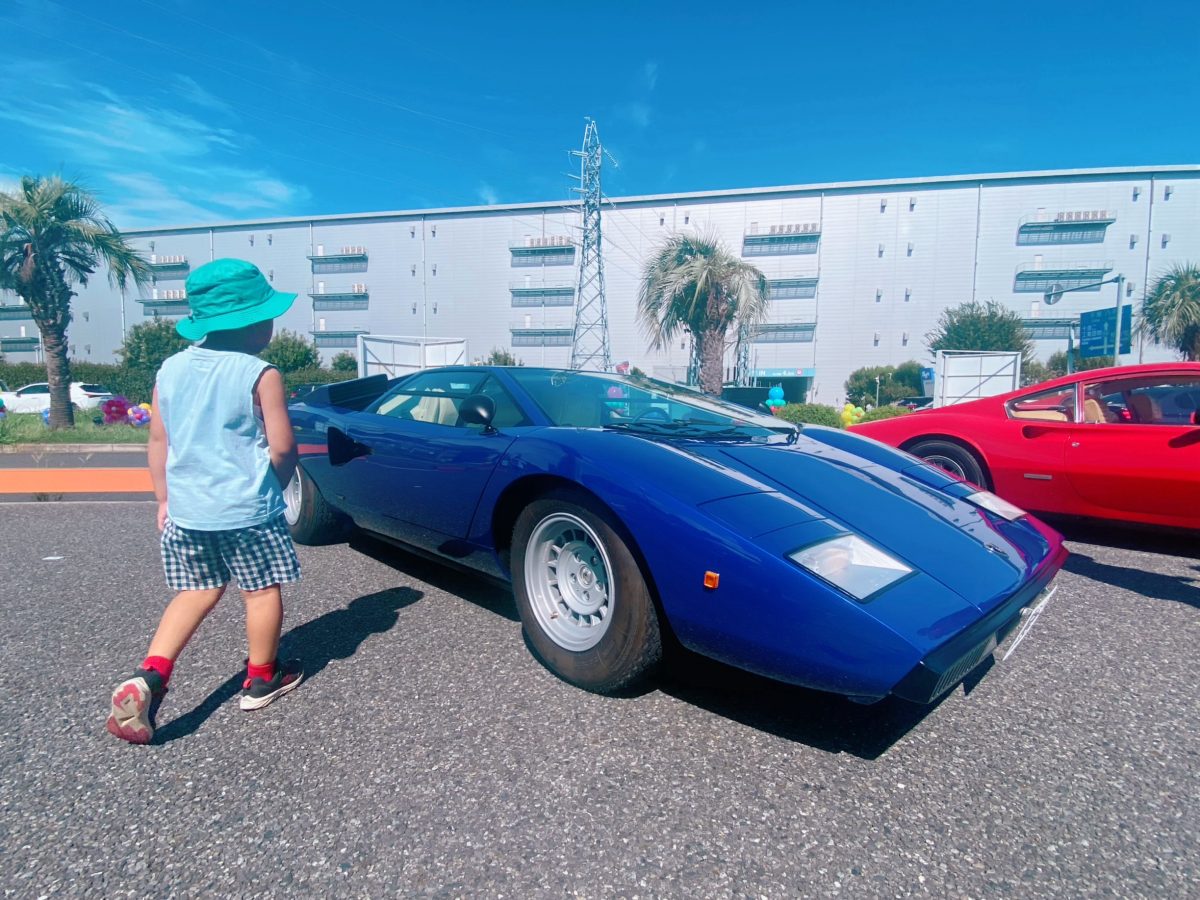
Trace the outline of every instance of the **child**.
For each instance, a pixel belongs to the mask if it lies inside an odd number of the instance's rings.
[[[275,662],[282,622],[281,583],[299,580],[299,565],[284,517],[283,486],[289,483],[298,460],[287,410],[283,380],[279,370],[254,356],[269,343],[275,318],[289,309],[297,294],[276,292],[253,264],[235,259],[218,259],[195,270],[186,281],[191,316],[177,323],[177,331],[188,340],[204,342],[166,359],[157,375],[147,457],[158,502],[157,520],[167,583],[177,594],[165,611],[141,666],[114,690],[107,731],[131,743],[148,743],[154,735],[156,716],[178,655],[235,576],[245,601],[249,654],[240,705],[243,710],[258,710],[299,685],[303,677],[298,661]]]

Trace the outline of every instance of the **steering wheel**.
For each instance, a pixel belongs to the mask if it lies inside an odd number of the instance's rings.
[[[672,421],[671,417],[667,411],[659,407],[651,407],[646,410],[634,418],[634,424],[646,420],[652,420],[664,422],[668,422]]]

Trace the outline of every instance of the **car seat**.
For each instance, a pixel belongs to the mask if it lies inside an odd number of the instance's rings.
[[[1133,413],[1135,422],[1145,424],[1153,424],[1161,422],[1162,418],[1161,410],[1158,403],[1151,396],[1144,394],[1131,394],[1128,400],[1129,407]]]

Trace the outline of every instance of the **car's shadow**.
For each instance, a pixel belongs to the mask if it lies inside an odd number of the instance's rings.
[[[1127,526],[1044,516],[1045,521],[1060,532],[1069,541],[1164,555],[1177,556],[1200,560],[1200,542],[1195,534],[1183,531]]]
[[[459,597],[514,622],[520,621],[510,585],[472,571],[461,569],[454,564],[439,562],[362,533],[354,533],[349,542],[350,548],[368,557],[436,588]]]
[[[865,759],[877,759],[932,712],[937,704],[919,705],[890,697],[873,704],[859,704],[841,696],[785,684],[676,648],[668,657],[658,679],[657,687],[671,696],[750,727],[831,753],[846,753]],[[965,686],[969,692],[993,664],[988,660],[968,676]]]
[[[620,695],[627,700],[656,690],[729,719],[784,738],[830,752],[843,752],[871,760],[880,756],[935,708],[891,698],[866,706],[832,694],[800,688],[741,670],[682,649],[671,640],[670,646],[658,676],[641,689]],[[356,535],[349,544],[353,549],[404,574],[459,597],[515,622],[520,620],[510,586],[474,573],[454,568],[365,535]],[[968,692],[990,667],[990,661],[977,668],[965,681]],[[537,656],[526,638],[527,650]]]
[[[1200,608],[1200,565],[1191,565],[1178,574],[1165,574],[1134,566],[1121,566],[1100,562],[1086,552],[1077,549],[1072,551],[1064,567],[1069,572],[1151,598],[1177,602]],[[1200,560],[1200,547],[1194,535],[1177,532],[1128,528],[1067,520],[1051,521],[1070,542],[1111,547],[1138,552]]]

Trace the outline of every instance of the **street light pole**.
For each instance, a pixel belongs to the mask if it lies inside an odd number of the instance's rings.
[[[1122,300],[1123,286],[1125,279],[1122,273],[1112,278],[1093,283],[1066,288],[1059,284],[1054,285],[1044,293],[1044,302],[1048,305],[1052,305],[1058,302],[1064,293],[1097,288],[1110,283],[1117,283],[1117,294],[1115,306],[1116,323],[1115,323],[1113,365],[1118,365],[1120,353]],[[1069,336],[1068,363],[1068,374],[1072,367],[1072,355]]]
[[[1121,349],[1122,323],[1122,298],[1124,279],[1123,274],[1119,274],[1116,278],[1117,292],[1115,308],[1116,317],[1114,335],[1114,344],[1113,365],[1116,366],[1120,364],[1119,360]]]

